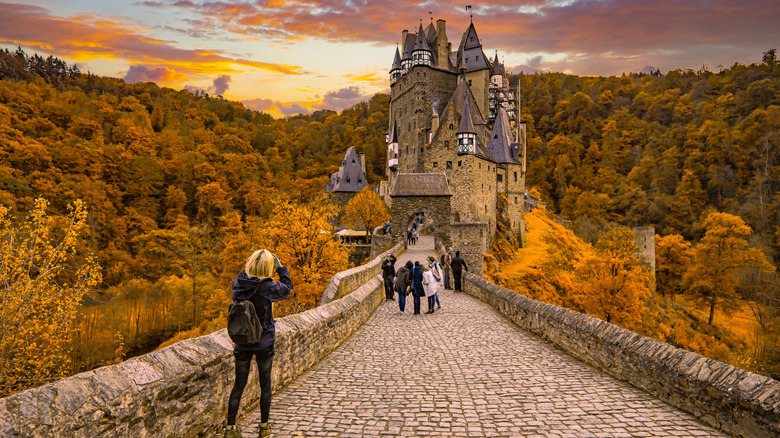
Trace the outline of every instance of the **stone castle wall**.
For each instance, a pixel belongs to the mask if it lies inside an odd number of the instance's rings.
[[[676,407],[691,413],[709,425],[739,437],[767,438],[780,436],[780,382],[767,377],[757,375],[641,335],[587,315],[560,307],[536,301],[491,283],[475,275],[466,274],[464,284],[464,291],[487,303],[521,328],[537,335],[571,355],[643,390]]]
[[[399,146],[398,156],[400,172],[407,173],[420,172],[420,164],[423,159],[423,153],[420,149],[428,142],[434,106],[440,115],[444,106],[449,100],[457,84],[457,75],[450,72],[423,65],[416,65],[398,81],[391,86],[391,119],[396,121]]]
[[[447,196],[439,197],[394,197],[390,211],[392,219],[392,233],[394,238],[406,242],[406,233],[410,218],[417,212],[423,212],[425,215],[425,225],[426,229],[439,239],[448,239],[450,232],[450,203],[451,197]]]
[[[633,228],[635,241],[635,254],[650,268],[655,275],[655,229],[651,226],[646,227],[637,227]]]
[[[450,251],[454,258],[456,251],[460,251],[462,257],[466,263],[470,272],[479,276],[483,275],[484,253],[487,249],[489,230],[486,223],[455,223],[451,225],[451,240],[448,245],[444,244]]]

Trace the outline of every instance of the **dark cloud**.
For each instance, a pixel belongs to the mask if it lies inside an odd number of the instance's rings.
[[[310,111],[298,103],[294,103],[288,104],[277,102],[277,106],[280,112],[285,115],[304,114],[309,114]]]
[[[322,99],[322,103],[314,105],[313,107],[319,109],[329,109],[337,111],[343,110],[369,98],[371,94],[363,94],[358,86],[352,86],[327,92]]]
[[[163,66],[132,65],[123,79],[127,83],[149,82],[162,83],[182,82],[188,80],[187,76],[180,74],[175,71]]]
[[[223,95],[228,89],[230,85],[231,81],[231,75],[219,75],[213,82],[213,93],[217,95]]]
[[[257,111],[268,111],[272,109],[276,104],[272,99],[266,99],[259,98],[255,99],[247,100],[241,102],[248,108]]]

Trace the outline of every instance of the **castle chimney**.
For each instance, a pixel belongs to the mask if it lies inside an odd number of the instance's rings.
[[[435,49],[438,62],[438,67],[442,68],[449,69],[449,44],[446,32],[446,21],[442,19],[438,19],[436,23],[437,27],[437,45]]]
[[[405,28],[402,32],[402,37],[401,41],[402,43],[402,47],[401,54],[406,53],[406,49],[405,44],[406,46],[406,41],[408,33],[408,30],[406,29]]]

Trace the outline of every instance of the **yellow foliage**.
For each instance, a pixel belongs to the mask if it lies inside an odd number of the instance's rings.
[[[0,284],[4,285],[0,298],[0,396],[39,385],[66,375],[71,371],[70,346],[78,305],[86,289],[100,282],[99,269],[94,259],[87,257],[77,265],[72,265],[77,256],[77,242],[79,234],[86,226],[87,211],[81,200],[70,204],[68,217],[48,217],[46,211],[48,204],[44,199],[38,199],[26,219],[19,224],[8,216],[8,208],[0,206]]]
[[[357,226],[361,226],[365,228],[367,236],[370,235],[374,228],[386,222],[390,217],[385,204],[376,192],[366,187],[351,198],[344,209],[345,214],[344,218],[347,223],[351,223]]]

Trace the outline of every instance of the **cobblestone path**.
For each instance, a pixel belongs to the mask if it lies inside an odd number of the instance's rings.
[[[383,437],[387,436],[486,437],[712,437],[727,436],[700,423],[692,416],[567,355],[514,326],[485,304],[465,294],[443,291],[440,295],[442,308],[431,315],[413,315],[409,301],[405,313],[400,312],[396,302],[384,302],[357,332],[328,357],[273,397],[271,414],[272,429],[275,437]],[[420,260],[433,253],[432,242],[421,239],[418,249],[406,250],[399,261]],[[239,421],[245,436],[257,436],[257,411]]]

